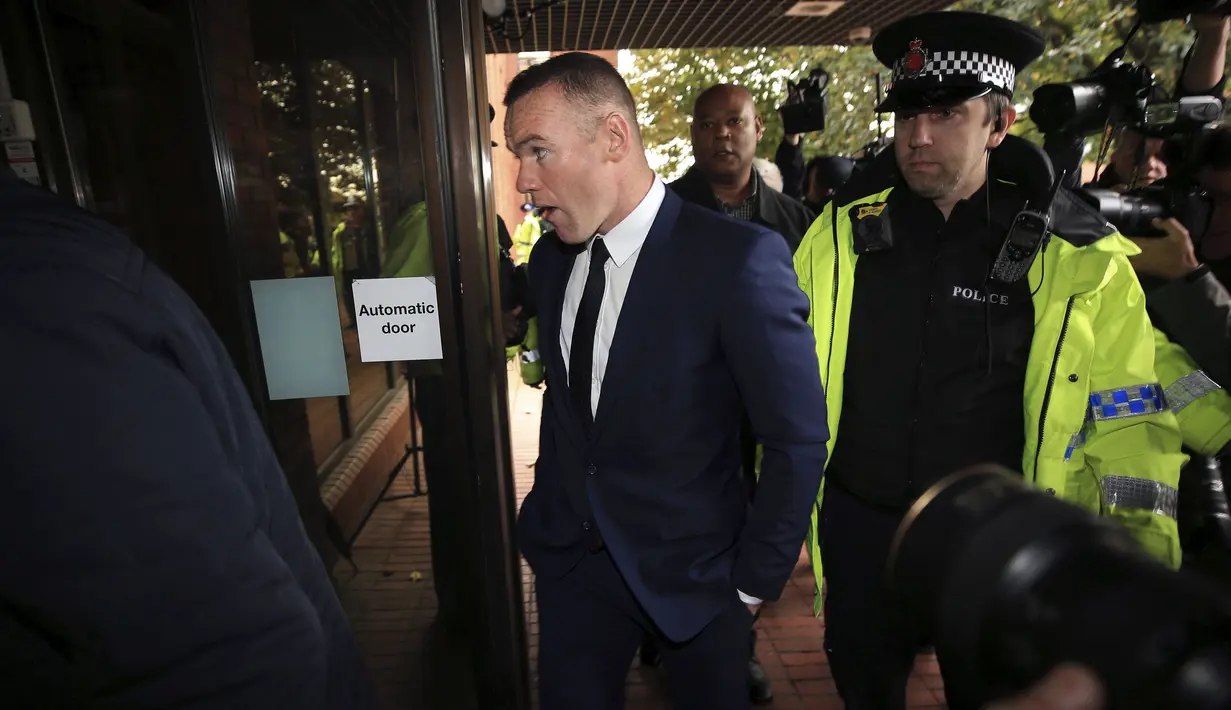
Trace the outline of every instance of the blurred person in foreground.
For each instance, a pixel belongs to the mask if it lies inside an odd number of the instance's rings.
[[[1065,666],[1053,670],[1041,681],[1025,693],[1013,699],[1004,701],[989,706],[984,710],[1105,710],[1105,706],[1102,687],[1095,676],[1083,667]]]
[[[194,303],[123,234],[102,220],[0,167],[0,296],[8,305],[0,314],[0,468],[7,484],[0,506],[0,691],[10,707],[111,707],[135,710],[273,708],[367,710],[377,707],[348,622],[320,557],[309,541],[283,471],[225,348]]]

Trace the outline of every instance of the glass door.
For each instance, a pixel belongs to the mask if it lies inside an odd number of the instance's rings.
[[[16,90],[29,99],[41,130],[48,185],[120,227],[193,297],[219,333],[243,376],[294,492],[305,526],[330,568],[375,682],[388,708],[530,708],[521,569],[512,536],[515,514],[510,457],[504,340],[501,321],[488,132],[478,3],[461,0],[253,0],[242,3],[156,0],[18,0],[0,13],[15,20],[0,29]],[[411,329],[435,351],[379,350]],[[386,317],[383,307],[425,309]]]

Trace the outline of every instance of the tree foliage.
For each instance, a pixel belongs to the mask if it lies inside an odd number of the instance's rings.
[[[783,133],[775,109],[785,98],[788,81],[799,81],[819,62],[831,76],[826,131],[804,136],[805,155],[826,154],[851,155],[876,137],[877,117],[874,111],[877,73],[887,82],[889,75],[867,47],[799,47],[640,50],[633,52],[635,64],[627,76],[637,104],[645,139],[661,175],[674,178],[690,165],[689,116],[697,94],[710,85],[729,82],[743,85],[753,94],[765,123],[765,135],[758,148],[759,155],[771,159]],[[952,7],[1004,16],[1040,30],[1048,45],[1044,55],[1020,75],[1015,96],[1019,110],[1027,107],[1033,89],[1046,83],[1070,81],[1089,74],[1128,34],[1135,20],[1132,0],[961,0]],[[1175,87],[1182,58],[1191,40],[1191,33],[1179,21],[1142,27],[1130,45],[1129,59],[1147,64],[1166,87]],[[1013,131],[1035,140],[1041,140],[1024,109]],[[893,117],[886,115],[881,127],[891,135]]]
[[[329,230],[341,217],[335,208],[350,197],[365,197],[365,187],[362,148],[362,115],[358,106],[355,75],[340,62],[326,60],[310,62],[306,78],[298,75],[288,63],[258,63],[256,67],[272,170],[276,180],[279,204],[306,212],[310,203],[308,191],[316,189],[317,179],[328,192],[324,196]],[[319,172],[317,176],[311,174],[313,150]],[[311,123],[304,114],[305,103],[311,113]],[[304,102],[303,91],[308,91],[308,101]]]

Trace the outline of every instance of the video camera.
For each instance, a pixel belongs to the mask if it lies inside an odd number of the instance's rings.
[[[855,161],[857,169],[865,166],[873,162],[890,144],[890,140],[883,136],[879,137],[863,145],[856,153]]]
[[[863,145],[856,153],[853,174],[858,173],[872,165],[880,154],[891,144],[891,139],[885,135],[879,113],[876,118],[876,138]],[[875,76],[875,82],[874,107],[879,106],[883,99],[882,75],[878,72]]]
[[[778,108],[782,117],[785,135],[824,131],[828,103],[828,94],[829,74],[819,65],[798,83],[788,81],[788,94],[786,103]]]
[[[1019,475],[989,464],[957,472],[925,491],[905,516],[892,545],[888,571],[890,587],[934,643],[951,708],[976,708],[1026,690],[1058,664],[1082,664],[1097,674],[1105,688],[1108,708],[1119,710],[1210,710],[1231,708],[1231,598],[1206,580],[1170,570],[1149,557],[1121,526],[1028,486]]]
[[[1185,97],[1173,102],[1154,100],[1160,89],[1150,68],[1124,60],[1129,41],[1144,21],[1155,21],[1216,8],[1231,13],[1231,1],[1172,3],[1168,5],[1142,0],[1138,3],[1139,19],[1125,43],[1113,51],[1089,76],[1075,82],[1048,84],[1035,90],[1029,116],[1044,134],[1083,137],[1100,133],[1108,127],[1117,130],[1132,129],[1147,138],[1162,138],[1164,145],[1162,156],[1169,169],[1169,177],[1153,185],[1122,193],[1099,189],[1076,190],[1076,195],[1092,206],[1123,233],[1132,236],[1164,236],[1149,223],[1155,218],[1176,217],[1196,239],[1203,233],[1212,210],[1208,196],[1196,184],[1196,174],[1202,165],[1203,143],[1212,124],[1222,119],[1223,102],[1215,96]]]

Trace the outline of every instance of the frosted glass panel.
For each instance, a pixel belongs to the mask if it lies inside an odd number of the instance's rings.
[[[348,395],[349,386],[334,277],[322,276],[252,281],[251,285],[260,344],[270,400],[278,400]]]

